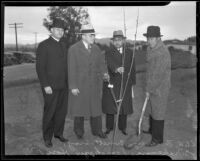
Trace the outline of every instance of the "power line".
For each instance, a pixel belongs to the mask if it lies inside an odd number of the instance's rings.
[[[16,44],[16,51],[18,51],[18,47],[17,34],[17,29],[19,28],[23,28],[23,26],[20,26],[24,23],[14,23],[12,24],[8,24],[9,26],[9,28],[15,28],[15,32]]]

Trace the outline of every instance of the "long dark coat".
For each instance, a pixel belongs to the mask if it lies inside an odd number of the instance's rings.
[[[49,86],[53,89],[67,89],[68,87],[68,81],[67,70],[68,72],[67,65],[67,50],[63,41],[58,42],[55,40],[50,36],[49,38],[40,43],[37,50],[36,63],[36,70],[42,88]]]
[[[106,60],[110,77],[110,83],[114,85],[113,89],[115,94],[116,99],[119,99],[121,84],[122,75],[118,73],[114,73],[117,68],[122,66],[122,56],[116,48],[112,45],[111,45],[110,49],[106,51]],[[135,63],[135,59],[133,59],[133,64],[126,90],[126,91],[122,104],[120,112],[120,114],[131,114],[133,113],[132,102],[132,86],[136,84],[136,76]],[[103,90],[103,94],[102,105],[103,113],[108,114],[115,114],[117,113],[117,109],[113,98],[110,89],[106,86],[108,86],[108,82],[104,82]],[[126,48],[125,53],[125,57],[124,64],[125,70],[123,78],[123,91],[125,88],[125,84],[127,80],[131,64],[133,53],[132,49]]]
[[[41,86],[44,99],[44,109],[42,123],[43,121],[42,127],[44,140],[52,140],[53,134],[59,136],[63,134],[65,118],[67,113],[68,90],[67,66],[67,50],[64,41],[60,40],[61,41],[57,41],[51,37],[41,42],[38,46],[36,57],[36,70]],[[46,94],[43,87],[46,87],[49,86],[52,88],[53,92],[52,94]]]
[[[153,118],[157,120],[162,120],[164,119],[166,110],[169,92],[171,84],[171,57],[169,52],[167,48],[163,43],[164,42],[160,41],[159,42],[153,49],[147,48],[147,62],[146,83],[146,91],[150,93],[150,97],[149,104],[152,106],[147,106],[147,110],[146,115],[149,111],[150,112]]]
[[[105,62],[105,59],[101,51],[97,45],[93,44],[91,49],[91,53],[86,49],[82,41],[77,42],[77,43],[70,47],[68,54],[68,66],[69,88],[70,89],[69,96],[69,105],[68,103],[69,111],[69,116],[82,116],[87,118],[91,116],[93,117],[102,115],[102,106],[101,101],[102,97],[103,75],[107,70]],[[71,93],[71,89],[76,89],[74,88],[78,88],[80,92],[78,95],[79,96],[75,96]]]

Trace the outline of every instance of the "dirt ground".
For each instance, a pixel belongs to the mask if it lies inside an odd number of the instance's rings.
[[[80,141],[77,139],[73,132],[73,121],[68,118],[66,120],[64,134],[69,140],[69,142],[64,144],[54,139],[52,140],[53,144],[53,148],[46,148],[43,143],[41,129],[41,123],[43,108],[43,99],[39,84],[40,83],[34,82],[33,83],[21,86],[4,87],[4,106],[5,128],[5,154],[8,155],[70,155],[103,155],[110,154],[112,136],[112,132],[109,134],[107,139],[100,139],[92,135],[90,131],[89,122],[85,120],[85,129],[84,140]],[[117,130],[113,153],[118,155],[167,155],[174,159],[197,159],[197,91],[196,68],[189,69],[177,69],[172,71],[172,87],[170,92],[166,116],[164,134],[164,144],[151,148],[144,147],[144,144],[150,140],[151,136],[147,134],[143,134],[142,140],[140,144],[131,150],[126,150],[123,148],[123,144],[127,136],[122,135],[120,131]],[[137,84],[134,88],[134,97],[133,102],[134,114],[128,117],[128,126],[127,131],[130,135],[135,130],[136,122],[139,117],[144,100],[144,73],[137,73]],[[105,119],[103,115],[103,128],[105,131]]]

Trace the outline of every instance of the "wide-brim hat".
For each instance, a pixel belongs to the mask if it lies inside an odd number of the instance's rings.
[[[85,24],[83,25],[82,25],[79,33],[76,34],[96,34],[96,33],[92,25],[90,24]]]
[[[112,40],[117,37],[121,37],[125,39],[126,39],[126,38],[123,34],[122,30],[118,30],[113,32],[113,37],[110,39]]]
[[[160,27],[158,26],[148,26],[147,31],[147,33],[142,34],[147,37],[159,37],[164,36],[160,34]]]
[[[66,29],[66,25],[64,21],[64,20],[56,18],[55,18],[50,26],[50,29],[54,27],[59,28],[61,28],[65,30]]]

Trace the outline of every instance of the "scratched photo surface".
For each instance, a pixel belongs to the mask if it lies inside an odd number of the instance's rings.
[[[197,159],[197,84],[196,65],[197,59],[196,46],[196,2],[184,2],[172,2],[165,6],[84,6],[83,8],[89,14],[88,18],[81,21],[90,21],[96,32],[95,42],[99,44],[103,53],[108,48],[111,42],[110,38],[113,36],[113,31],[118,30],[126,31],[126,42],[132,49],[135,43],[136,83],[132,90],[133,110],[133,114],[128,115],[127,124],[127,133],[132,134],[136,131],[145,98],[146,48],[146,38],[142,35],[147,32],[147,27],[151,25],[160,26],[162,36],[162,40],[169,50],[171,57],[171,86],[166,111],[164,133],[164,143],[152,148],[145,147],[144,145],[151,140],[151,135],[143,133],[140,143],[130,150],[124,149],[123,145],[128,136],[123,135],[117,127],[116,131],[114,143],[112,142],[113,130],[105,140],[92,135],[89,120],[85,120],[84,125],[85,131],[83,140],[78,140],[73,130],[73,119],[67,115],[65,121],[64,136],[70,140],[66,143],[62,143],[52,138],[53,148],[45,148],[42,136],[42,117],[44,100],[36,72],[35,66],[36,50],[39,43],[49,37],[50,33],[43,24],[45,18],[48,20],[50,12],[50,6],[39,6],[35,7],[5,6],[4,11],[4,55],[3,80],[4,86],[3,90],[4,104],[4,121],[5,143],[5,154],[10,155],[110,155],[112,143],[113,143],[112,155],[167,155],[174,159]],[[106,131],[105,122],[105,114],[102,114],[102,119],[103,131]],[[63,12],[69,8],[64,6]],[[137,32],[136,36],[136,24],[138,20]]]

